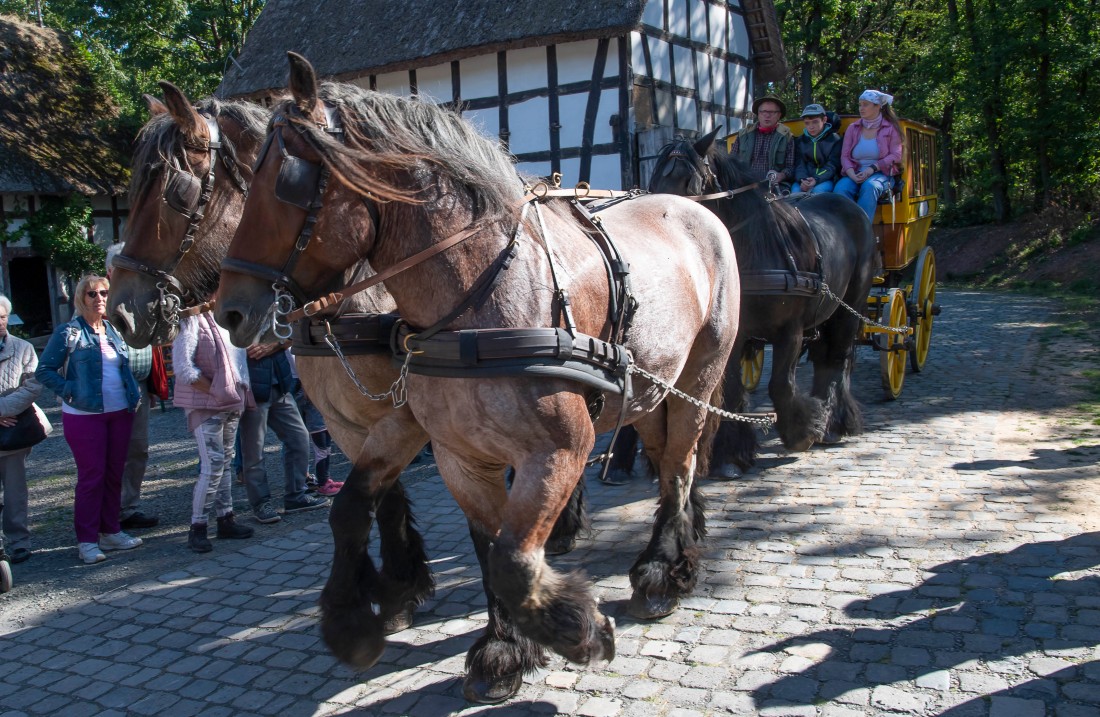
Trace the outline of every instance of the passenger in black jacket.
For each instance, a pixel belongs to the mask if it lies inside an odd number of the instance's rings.
[[[811,104],[806,106],[801,116],[804,122],[804,132],[795,141],[795,180],[792,186],[791,194],[802,192],[823,193],[832,191],[836,180],[840,174],[842,140],[828,120],[827,111],[819,104]]]

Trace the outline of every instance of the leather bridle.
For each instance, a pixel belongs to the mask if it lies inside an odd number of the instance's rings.
[[[228,138],[223,138],[217,120],[205,113],[199,113],[207,125],[209,137],[205,145],[196,146],[183,143],[185,147],[205,151],[209,153],[209,169],[201,180],[181,165],[178,158],[173,155],[165,163],[166,178],[162,198],[166,205],[187,219],[188,225],[175,255],[164,269],[154,267],[121,253],[112,260],[112,268],[121,268],[154,278],[159,295],[158,304],[161,319],[171,325],[178,325],[181,316],[208,310],[212,302],[201,302],[189,307],[183,307],[183,298],[192,295],[173,274],[194,244],[194,236],[205,215],[205,209],[212,195],[217,164],[219,159],[229,174],[234,185],[247,197],[249,186],[237,167],[236,153]]]

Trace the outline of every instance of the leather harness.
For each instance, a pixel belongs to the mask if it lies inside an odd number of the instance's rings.
[[[170,323],[178,323],[179,317],[199,314],[212,308],[214,301],[201,302],[181,309],[182,300],[192,293],[172,274],[193,246],[195,233],[205,214],[205,208],[212,195],[218,158],[228,172],[235,186],[247,197],[249,186],[236,165],[235,152],[228,138],[222,138],[217,119],[204,112],[199,112],[208,129],[208,140],[204,146],[192,147],[209,152],[209,170],[201,180],[181,166],[177,158],[173,155],[164,166],[168,174],[162,196],[163,201],[172,209],[187,218],[188,226],[175,255],[164,269],[154,267],[121,253],[112,260],[112,268],[120,268],[149,276],[156,280],[160,297],[159,302],[162,318]]]

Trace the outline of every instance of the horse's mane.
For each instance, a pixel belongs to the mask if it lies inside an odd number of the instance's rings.
[[[719,201],[724,205],[722,218],[730,229],[741,270],[773,265],[778,257],[785,255],[784,237],[790,238],[794,247],[806,247],[810,241],[805,221],[795,207],[787,201],[767,201],[763,185],[754,189]],[[738,158],[712,147],[707,155],[721,190],[735,190],[758,181]]]
[[[276,108],[305,131],[337,179],[358,193],[392,201],[417,203],[424,188],[407,182],[409,176],[422,183],[424,170],[433,170],[444,181],[468,194],[476,220],[504,216],[520,194],[521,186],[512,158],[495,142],[486,138],[454,112],[417,97],[407,98],[363,89],[350,84],[321,83],[319,98],[335,107],[344,130],[343,141],[331,138],[308,122],[297,119],[290,100]]]
[[[183,137],[176,122],[168,112],[153,116],[142,128],[136,140],[131,166],[131,178],[129,201],[131,206],[137,204],[150,189],[158,178],[162,169],[172,156],[176,156]],[[194,105],[198,111],[216,118],[226,116],[242,127],[245,134],[256,144],[263,142],[270,114],[268,110],[253,103],[237,101],[224,101],[213,98],[205,98]],[[236,157],[235,147],[223,137],[223,146],[235,161]]]

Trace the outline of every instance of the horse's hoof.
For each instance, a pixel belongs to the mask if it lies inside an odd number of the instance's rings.
[[[566,554],[574,550],[577,544],[576,535],[572,536],[566,536],[548,539],[544,547],[545,554],[553,556]]]
[[[675,610],[679,603],[679,597],[656,595],[650,596],[642,595],[635,591],[628,604],[628,613],[637,619],[649,620],[662,618],[670,614]]]
[[[713,467],[710,471],[709,477],[713,479],[730,480],[735,480],[743,477],[743,471],[733,463],[726,463]]]
[[[827,430],[817,443],[825,445],[835,445],[842,442],[842,438],[840,434],[832,430]]]
[[[476,676],[471,674],[467,675],[463,683],[463,696],[467,701],[480,704],[496,704],[504,701],[517,694],[522,685],[522,673],[516,672],[493,678]]]
[[[413,622],[414,603],[408,602],[395,614],[386,619],[383,623],[383,633],[386,635],[391,635],[402,631],[411,627]]]
[[[379,660],[385,649],[386,643],[377,618],[369,609],[347,609],[338,610],[323,608],[320,627],[323,640],[335,657],[358,671],[364,671],[372,667]]]

